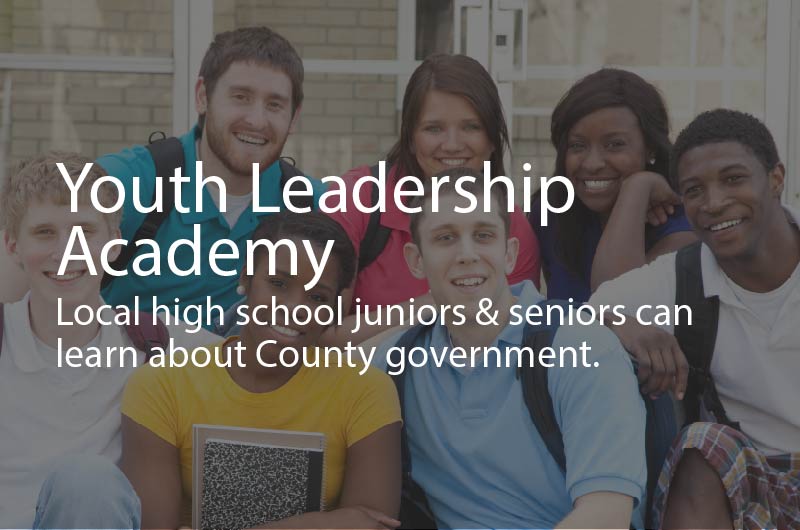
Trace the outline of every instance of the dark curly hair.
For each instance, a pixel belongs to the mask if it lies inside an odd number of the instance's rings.
[[[292,239],[307,240],[320,248],[325,248],[328,241],[334,241],[331,251],[331,258],[327,264],[338,263],[337,294],[349,286],[355,276],[356,266],[355,250],[349,238],[343,228],[332,218],[318,211],[299,213],[285,211],[265,217],[252,234],[252,240],[266,240],[276,243],[282,239]],[[264,247],[260,246],[255,249],[254,261],[256,265],[266,254]]]
[[[736,142],[748,148],[759,161],[767,172],[773,169],[780,161],[777,149],[773,137],[763,122],[750,114],[739,111],[727,109],[717,109],[701,113],[688,125],[679,134],[671,151],[670,158],[670,173],[672,180],[677,181],[677,166],[680,159],[686,152],[696,147],[712,143],[729,142]]]

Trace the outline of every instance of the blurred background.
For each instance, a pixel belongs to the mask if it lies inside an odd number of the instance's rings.
[[[248,25],[268,25],[291,40],[306,64],[305,100],[298,133],[291,136],[284,153],[296,159],[299,166],[313,176],[339,175],[355,165],[381,160],[395,140],[399,125],[399,108],[408,75],[423,58],[433,52],[465,52],[482,62],[497,80],[512,133],[511,175],[547,176],[553,173],[554,151],[549,142],[549,115],[561,95],[577,78],[606,64],[631,69],[660,87],[670,109],[673,137],[697,112],[721,106],[745,110],[767,121],[789,170],[786,200],[800,206],[800,0],[136,0],[1,0],[0,5],[0,168],[4,171],[17,160],[53,148],[76,150],[93,157],[136,143],[146,143],[152,131],[181,134],[195,122],[193,88],[200,61],[214,33]],[[534,167],[528,174],[521,169],[526,161]]]

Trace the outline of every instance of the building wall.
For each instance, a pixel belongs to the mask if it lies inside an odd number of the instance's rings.
[[[762,0],[699,0],[696,54],[692,55],[690,22],[691,0],[650,1],[636,0],[529,0],[528,65],[611,64],[630,67],[654,66],[671,67],[724,67],[756,69],[760,74],[760,81],[728,81],[726,89],[721,81],[696,81],[648,78],[664,96],[670,116],[673,138],[697,113],[724,105],[724,89],[729,90],[729,106],[763,117],[765,105],[764,76],[766,61],[766,2]],[[514,167],[519,171],[524,161],[532,161],[536,174],[551,174],[555,164],[555,152],[549,141],[550,116],[514,118]],[[514,89],[514,106],[552,108],[572,83],[572,79],[516,81]],[[725,54],[725,15],[726,3],[732,14],[732,38],[729,56]]]
[[[765,69],[766,0],[729,0],[733,8],[733,39],[730,56],[724,56],[724,15],[726,0],[700,0],[697,55],[691,58],[689,23],[691,0],[658,1],[654,0],[529,0],[528,62],[532,65],[613,64],[632,66],[727,66]],[[11,117],[0,117],[10,123],[10,136],[1,150],[8,163],[50,148],[77,149],[92,157],[135,143],[145,143],[152,130],[171,131],[172,75],[66,73],[62,72],[0,71],[0,91],[10,83]],[[0,52],[119,56],[123,55],[169,57],[172,52],[172,4],[165,0],[10,0],[0,3]],[[290,138],[285,150],[305,171],[316,175],[339,174],[358,164],[370,164],[383,157],[397,138],[399,119],[395,76],[307,74],[303,107],[298,132]],[[214,8],[214,32],[263,23],[286,35],[304,59],[394,59],[397,55],[397,0],[216,0]],[[531,161],[538,176],[552,173],[555,153],[549,142],[549,116],[513,116],[512,134],[514,149],[510,174],[522,174],[522,164]],[[725,85],[719,81],[676,81],[652,79],[665,96],[672,115],[673,136],[696,112],[721,105]],[[514,105],[552,109],[573,79],[539,79],[514,83]],[[731,105],[761,115],[764,109],[763,82],[739,81],[729,87]],[[434,31],[445,35],[453,29],[436,27]]]
[[[399,122],[396,106],[396,81],[394,76],[307,74],[304,89],[305,98],[297,133],[289,138],[284,153],[295,158],[302,169],[314,175],[338,175],[357,165],[374,163],[388,151],[397,137]],[[290,41],[304,59],[396,59],[397,0],[216,0],[214,16],[214,31],[224,31],[248,25],[268,25]]]
[[[0,71],[0,85],[3,89],[3,98],[11,97],[10,136],[2,150],[6,163],[11,165],[23,158],[51,149],[76,150],[93,157],[136,143],[145,143],[153,130],[171,131],[172,75],[118,74],[46,71],[5,71]],[[126,0],[15,0],[2,3],[0,9],[0,52],[108,56],[170,56],[172,52],[172,11],[170,3],[157,0],[130,2]],[[0,124],[10,119],[3,115]]]

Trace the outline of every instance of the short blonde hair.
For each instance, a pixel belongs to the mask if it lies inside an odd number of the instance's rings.
[[[104,170],[91,159],[75,152],[52,151],[21,162],[3,184],[0,194],[0,221],[4,229],[13,236],[18,236],[21,221],[30,204],[35,201],[50,200],[59,205],[70,205],[70,189],[56,164],[61,162],[74,181],[83,171],[85,164],[92,163],[92,167],[78,190],[79,203],[93,208],[91,201],[91,189],[94,182],[105,175]],[[112,183],[103,183],[98,190],[98,201],[105,207],[113,206],[118,200],[117,188]],[[118,228],[121,221],[122,213],[121,209],[113,213],[104,214],[111,229]]]

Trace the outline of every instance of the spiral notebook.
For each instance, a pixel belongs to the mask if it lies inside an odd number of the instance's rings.
[[[199,529],[249,528],[303,513],[324,510],[325,434],[318,433],[255,429],[209,425],[193,425],[193,489],[192,526]]]

